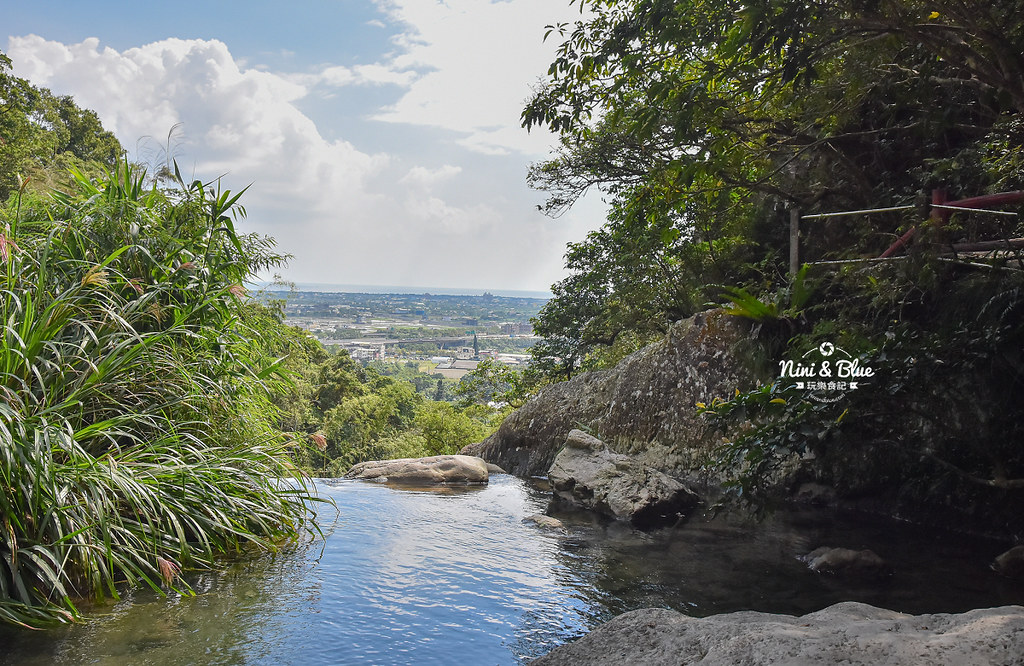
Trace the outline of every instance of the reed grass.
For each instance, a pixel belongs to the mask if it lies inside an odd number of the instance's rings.
[[[77,173],[79,192],[55,195],[52,204],[6,221],[0,245],[0,337],[0,622],[31,627],[80,618],[77,599],[117,598],[124,585],[145,585],[157,590],[190,593],[179,573],[184,569],[214,567],[219,557],[251,548],[275,549],[310,528],[312,490],[300,479],[292,479],[283,437],[269,426],[266,383],[273,380],[278,363],[264,355],[260,333],[245,326],[239,286],[257,271],[281,261],[268,239],[236,234],[233,222],[243,213],[236,196],[209,183],[183,182],[179,173],[172,189],[147,184],[145,173],[123,161],[104,181],[92,182]]]

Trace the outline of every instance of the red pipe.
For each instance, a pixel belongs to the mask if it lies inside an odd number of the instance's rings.
[[[945,190],[933,190],[931,203],[954,207],[977,208],[1016,203],[1024,201],[1024,191],[1017,191],[983,195],[955,201],[945,201]],[[891,245],[886,251],[881,254],[879,258],[886,258],[890,256],[897,250],[905,245],[916,233],[918,227],[912,227]],[[951,215],[950,211],[938,208],[932,208],[931,218],[939,225],[945,224]]]
[[[1024,191],[1013,191],[979,196],[945,203],[944,205],[962,207],[983,207],[994,206],[1019,202],[1024,201]]]

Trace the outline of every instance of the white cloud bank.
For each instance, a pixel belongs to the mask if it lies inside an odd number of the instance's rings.
[[[140,137],[165,137],[172,126],[182,122],[185,134],[180,150],[183,172],[194,164],[196,177],[207,179],[226,173],[226,186],[235,189],[254,183],[243,199],[250,216],[249,229],[277,237],[280,249],[295,256],[286,277],[303,282],[410,285],[415,286],[544,289],[560,276],[565,241],[576,240],[599,222],[603,207],[591,204],[568,220],[551,222],[532,209],[539,196],[528,192],[522,180],[497,179],[481,188],[479,170],[515,164],[521,174],[551,140],[547,137],[531,137],[518,128],[518,115],[531,78],[544,71],[551,54],[538,46],[548,0],[489,3],[485,0],[449,0],[446,4],[407,0],[379,0],[388,17],[406,28],[387,62],[352,66],[330,65],[313,74],[275,73],[244,67],[221,41],[168,39],[119,52],[91,39],[68,45],[33,35],[10,38],[7,53],[14,60],[16,74],[62,94],[73,94],[81,105],[94,109],[127,148],[133,149]],[[446,130],[462,148],[439,164],[417,164],[416,151],[364,152],[345,140],[329,140],[296,104],[318,87],[331,86],[353,96],[364,86],[397,85],[399,100],[387,109],[367,109],[367,115],[389,122]]]

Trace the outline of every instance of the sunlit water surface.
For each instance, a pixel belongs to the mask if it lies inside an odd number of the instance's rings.
[[[645,533],[580,514],[558,514],[566,524],[565,532],[541,528],[522,519],[547,508],[548,496],[516,478],[501,475],[483,489],[405,490],[369,483],[322,480],[317,487],[337,505],[319,508],[327,540],[190,578],[196,596],[164,598],[138,590],[108,608],[92,610],[94,619],[81,625],[34,633],[0,630],[0,664],[513,664],[539,656],[619,613],[642,607],[669,607],[696,616],[747,609],[803,615],[841,600],[858,600],[907,612],[956,612],[971,608],[1024,602],[1024,587],[997,576],[987,566],[1006,544],[973,540],[890,522],[810,511],[785,512],[760,525],[733,519],[694,519],[682,527]],[[813,574],[795,557],[822,545],[873,549],[893,564],[896,573],[880,581],[853,581]]]

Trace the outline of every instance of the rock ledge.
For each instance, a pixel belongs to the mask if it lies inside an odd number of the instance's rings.
[[[532,664],[544,666],[643,664],[647,666],[690,664],[719,665],[745,664],[750,665],[786,664],[791,666],[839,664],[850,666],[932,664],[1019,664],[1024,650],[1024,606],[1012,606],[975,610],[960,614],[909,615],[854,602],[843,602],[801,617],[745,611],[696,619],[667,609],[643,609],[620,615],[576,642],[558,647]]]

